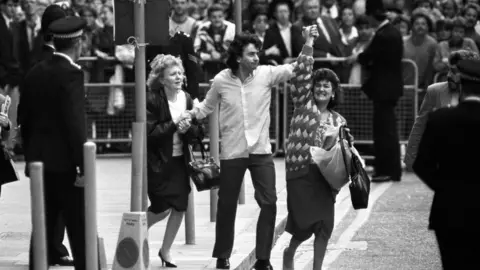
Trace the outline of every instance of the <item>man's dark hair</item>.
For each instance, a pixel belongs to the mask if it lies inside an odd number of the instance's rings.
[[[312,75],[312,85],[313,83],[312,91],[314,91],[315,85],[317,83],[323,80],[329,81],[331,83],[332,87],[332,92],[334,96],[330,101],[327,106],[327,109],[334,109],[337,105],[341,103],[343,99],[343,92],[341,87],[339,78],[338,77],[335,72],[330,69],[326,68],[321,68],[316,70],[315,70]]]
[[[455,17],[457,18],[453,19],[452,24],[452,29],[457,27],[465,29],[466,27],[466,22],[465,18],[461,17]]]
[[[269,8],[269,17],[272,18],[273,18],[278,6],[280,5],[284,5],[288,6],[290,13],[290,17],[293,15],[294,11],[294,5],[293,1],[289,0],[274,0],[270,3]]]
[[[431,18],[425,13],[421,11],[417,11],[419,12],[413,12],[415,13],[411,16],[410,23],[413,28],[415,21],[419,18],[423,18],[426,20],[428,28],[428,32],[430,32],[434,31],[433,23]]]
[[[239,67],[238,58],[242,58],[244,50],[249,44],[253,44],[259,51],[262,47],[262,43],[257,36],[252,34],[246,33],[241,34],[237,34],[234,39],[230,45],[228,49],[228,56],[226,62],[227,67],[233,71],[231,72],[236,72]]]
[[[367,15],[359,15],[355,20],[355,25],[356,27],[367,26],[371,26],[371,22]]]
[[[214,4],[208,8],[207,12],[207,16],[210,17],[212,13],[219,11],[221,11],[225,13],[225,11],[224,7],[220,4]]]
[[[53,43],[56,50],[60,52],[68,50],[73,48],[81,39],[80,37],[77,38],[67,39],[53,38]]]

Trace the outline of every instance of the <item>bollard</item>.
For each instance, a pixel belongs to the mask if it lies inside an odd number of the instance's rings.
[[[219,106],[217,106],[214,111],[210,114],[209,119],[209,124],[210,146],[210,155],[219,165],[219,110]],[[210,190],[210,218],[211,222],[215,222],[216,220],[217,207],[218,197],[218,189]]]
[[[143,170],[142,170],[144,162],[143,163],[144,158],[143,151],[144,143],[145,123],[139,122],[134,122],[132,126],[132,135],[133,139],[132,144],[132,169],[131,192],[131,212],[137,212],[142,211],[143,197]]]
[[[194,188],[190,180],[191,191],[189,195],[188,202],[188,207],[185,216],[185,232],[186,244],[189,245],[195,245],[195,214],[194,193]]]
[[[96,212],[97,208],[96,203],[97,200],[96,195],[96,145],[92,142],[86,142],[83,149],[84,153],[84,177],[85,185],[84,189],[85,203],[85,227],[86,257],[86,270],[98,270],[98,244],[97,221],[97,216]]]
[[[39,162],[34,162],[29,164],[31,191],[31,206],[32,220],[33,248],[34,255],[33,260],[34,270],[47,270],[48,266],[47,265],[46,236],[46,224],[45,215],[44,196],[43,173],[43,163]]]

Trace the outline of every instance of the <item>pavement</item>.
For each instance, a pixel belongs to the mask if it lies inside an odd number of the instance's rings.
[[[341,190],[337,198],[334,230],[325,259],[323,269],[344,269],[348,270],[373,269],[441,269],[437,245],[433,233],[427,230],[428,215],[433,193],[411,173],[406,173],[400,183],[390,183],[372,184],[369,208],[364,210],[352,210],[348,187]],[[16,166],[22,178],[20,181],[3,186],[0,201],[0,270],[28,269],[28,249],[31,227],[30,198],[29,181],[23,175],[24,162],[17,162]],[[97,159],[97,195],[98,233],[104,239],[107,262],[110,268],[113,261],[121,222],[122,214],[129,211],[130,197],[131,159],[127,158]],[[177,236],[171,254],[180,269],[215,269],[215,260],[211,258],[214,241],[215,223],[210,221],[210,193],[194,190],[195,230],[195,245],[186,245],[184,222]],[[258,217],[259,209],[253,197],[253,188],[248,171],[245,177],[246,203],[238,207],[236,225],[236,238],[231,263],[233,269],[250,269],[255,259],[255,228]],[[272,251],[271,262],[276,270],[282,269],[282,252],[288,243],[290,235],[284,232],[285,221],[287,216],[284,162],[282,158],[276,158],[278,209],[275,234],[276,243]],[[167,221],[162,221],[149,230],[149,237],[151,269],[162,269],[157,253],[161,245]],[[301,245],[295,259],[295,269],[312,269],[313,249],[313,237]],[[74,269],[71,267],[52,267],[49,269]]]

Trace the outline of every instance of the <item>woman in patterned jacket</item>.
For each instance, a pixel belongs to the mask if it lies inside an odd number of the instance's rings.
[[[296,76],[292,81],[291,94],[294,106],[294,112],[291,122],[286,155],[287,193],[288,217],[286,229],[292,236],[289,246],[284,251],[283,265],[285,269],[293,269],[293,259],[297,248],[304,241],[315,235],[314,248],[314,269],[321,269],[327,245],[334,227],[334,208],[335,198],[338,191],[332,189],[312,159],[310,153],[310,146],[314,146],[329,149],[326,145],[332,143],[325,140],[325,131],[332,126],[337,127],[346,124],[346,120],[338,113],[333,110],[339,100],[341,92],[339,77],[331,70],[322,68],[312,72],[314,60],[311,53],[300,55],[295,72]]]

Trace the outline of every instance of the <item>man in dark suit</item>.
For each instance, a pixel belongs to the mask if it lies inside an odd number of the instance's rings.
[[[478,198],[478,192],[480,188],[478,173],[480,145],[477,140],[480,133],[480,60],[461,60],[457,65],[461,80],[462,90],[462,99],[457,107],[444,108],[438,109],[430,113],[419,147],[416,159],[413,165],[413,170],[424,183],[434,191],[433,201],[429,221],[429,229],[434,230],[437,238],[443,265],[443,269],[477,269],[480,246],[476,244],[480,241],[480,235],[476,219],[480,209],[480,202]]]
[[[275,21],[266,31],[262,50],[266,51],[274,49],[276,53],[267,55],[264,51],[265,56],[260,55],[260,61],[267,65],[271,60],[275,61],[278,65],[284,64],[284,60],[288,58],[296,59],[296,58],[301,52],[304,41],[301,28],[292,24],[290,21],[292,11],[294,6],[292,1],[286,0],[276,0],[271,3],[271,7],[269,11],[269,16],[275,18]]]
[[[388,181],[401,181],[401,175],[400,148],[395,112],[395,108],[398,100],[403,94],[403,77],[402,73],[403,41],[400,32],[387,20],[382,0],[368,0],[366,4],[366,12],[371,18],[377,28],[376,32],[371,42],[365,50],[359,54],[350,56],[352,61],[357,60],[366,70],[368,75],[361,88],[365,93],[373,102],[373,134],[375,158],[375,174],[371,181],[377,182]]]
[[[46,214],[47,246],[51,245],[56,226],[61,216],[65,222],[74,259],[75,269],[85,269],[85,236],[83,170],[83,145],[86,141],[86,128],[84,102],[85,94],[83,73],[80,67],[74,62],[80,57],[81,47],[81,39],[86,22],[78,17],[67,17],[52,22],[49,27],[49,31],[53,36],[53,41],[56,51],[50,59],[41,62],[30,70],[21,86],[21,104],[19,118],[21,126],[26,162],[42,161],[44,166],[44,189]],[[30,261],[30,269],[33,269],[33,249],[31,244]],[[48,253],[54,248],[48,247]],[[49,260],[54,259],[49,256]]]

